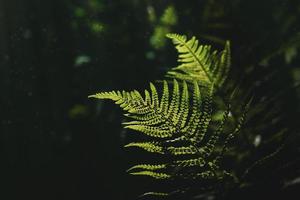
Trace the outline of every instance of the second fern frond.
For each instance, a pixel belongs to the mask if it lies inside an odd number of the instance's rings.
[[[214,84],[218,87],[221,87],[227,77],[230,65],[230,42],[228,41],[226,42],[224,50],[222,52],[212,51],[211,46],[207,45],[199,45],[198,40],[194,37],[188,40],[185,35],[173,34],[167,34],[167,37],[171,39],[175,45],[179,55],[178,61],[180,65],[172,69],[167,73],[167,77],[170,77],[188,81],[198,81],[198,83],[205,86]]]

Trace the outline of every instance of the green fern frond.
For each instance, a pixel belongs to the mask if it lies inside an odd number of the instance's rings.
[[[185,146],[183,147],[169,147],[168,146],[167,151],[174,155],[188,155],[186,154],[192,155],[197,153],[198,151],[196,147],[195,149],[195,147],[191,145],[186,147]]]
[[[166,36],[171,39],[175,45],[177,50],[179,54],[178,62],[182,63],[167,73],[167,77],[179,79],[191,82],[196,81],[200,84],[205,86],[215,84],[218,88],[223,84],[226,79],[229,70],[230,64],[230,45],[229,41],[226,42],[225,47],[223,51],[219,53],[211,50],[211,46],[207,45],[200,45],[197,39],[193,36],[189,41],[185,35],[173,34],[167,34]]]
[[[167,179],[171,178],[171,175],[164,173],[159,173],[151,171],[140,171],[138,172],[133,172],[129,173],[132,175],[141,176],[149,176],[156,179]]]
[[[209,93],[202,103],[202,110],[198,125],[199,128],[197,128],[192,139],[194,142],[198,143],[202,141],[208,129],[210,122],[212,118],[212,102],[213,84],[210,88]]]
[[[186,124],[189,112],[189,97],[187,84],[183,81],[182,92],[180,90],[178,82],[174,78],[173,85],[173,89],[171,99],[169,99],[169,89],[166,81],[164,81],[162,100],[159,99],[156,87],[150,82],[150,92],[145,89],[145,97],[143,98],[138,91],[128,92],[122,92],[118,91],[98,93],[94,95],[88,96],[91,97],[101,99],[111,99],[117,104],[119,104],[122,109],[127,112],[127,116],[136,120],[124,123],[125,128],[141,132],[149,136],[159,138],[166,138],[171,137]],[[195,83],[195,90],[199,90],[198,85]],[[198,92],[195,98],[200,97],[200,93]],[[192,111],[195,113],[199,111]]]
[[[134,143],[130,143],[124,146],[127,147],[137,147],[145,150],[149,152],[154,153],[164,154],[164,148],[161,146],[160,146],[158,142],[138,142]]]
[[[198,125],[200,121],[201,112],[199,112],[199,110],[201,106],[202,100],[199,87],[197,83],[197,82],[194,81],[194,85],[193,89],[194,91],[193,96],[192,113],[187,125],[183,130],[185,132],[189,133],[190,136],[193,136],[197,130]]]
[[[183,81],[181,88],[175,78],[173,84],[173,89],[171,98],[169,94],[169,88],[166,81],[163,82],[163,93],[160,100],[158,94],[156,87],[150,82],[150,92],[146,89],[144,99],[138,91],[128,92],[123,91],[98,93],[89,97],[101,99],[111,99],[127,112],[127,116],[135,120],[123,123],[126,128],[141,132],[154,138],[160,139],[170,138],[169,143],[171,144],[180,141],[186,141],[191,143],[189,145],[164,147],[163,143],[155,142],[144,142],[130,143],[124,147],[138,147],[150,152],[162,154],[168,153],[176,156],[181,155],[202,155],[205,151],[213,151],[213,144],[218,139],[217,135],[222,131],[222,125],[219,131],[212,136],[207,145],[201,148],[197,146],[203,139],[207,132],[211,118],[212,106],[213,85],[211,85],[208,95],[204,98],[203,103],[199,87],[196,81],[193,82],[192,102],[190,103],[188,87],[185,81]],[[197,165],[201,166],[206,163],[203,157],[199,158],[173,162],[181,166],[192,166]]]
[[[123,123],[125,128],[140,132],[150,137],[153,141],[137,142],[129,143],[124,147],[137,147],[151,153],[161,154],[163,156],[169,156],[165,163],[149,164],[139,164],[132,167],[127,171],[132,175],[147,176],[156,179],[174,179],[178,178],[189,179],[221,179],[226,176],[219,165],[219,161],[228,147],[230,140],[237,135],[246,116],[242,116],[233,132],[224,136],[225,140],[216,148],[228,117],[231,108],[230,105],[224,110],[222,119],[216,124],[214,129],[209,128],[212,120],[213,106],[214,85],[212,83],[209,88],[204,88],[207,90],[205,95],[201,95],[200,88],[197,81],[194,81],[190,91],[187,84],[184,80],[181,85],[174,78],[172,91],[170,91],[167,81],[163,81],[162,92],[160,97],[157,88],[150,82],[150,90],[145,90],[144,97],[136,90],[129,92],[121,91],[105,92],[90,96],[99,99],[111,99],[123,109],[126,113],[125,115],[131,119],[127,122]]]
[[[169,97],[169,90],[168,86],[167,81],[163,81],[163,93],[161,99],[160,106],[158,110],[161,113],[166,116],[168,111]]]
[[[97,93],[93,95],[89,95],[88,98],[92,98],[105,99],[110,99],[116,102],[123,98],[122,94],[118,91],[118,92],[113,91],[111,92],[107,92]]]
[[[136,165],[128,169],[127,172],[129,172],[137,169],[148,170],[152,171],[160,169],[165,169],[166,167],[166,165],[164,164],[155,165],[145,164],[139,164],[141,165]]]
[[[149,136],[153,137],[162,138],[170,137],[175,133],[176,129],[172,127],[169,127],[169,129],[165,129],[168,128],[164,125],[162,125],[158,127],[154,127],[147,125],[129,125],[124,127],[124,128],[130,129],[144,133]]]
[[[176,161],[174,162],[177,166],[186,167],[195,167],[193,166],[203,167],[206,163],[205,159],[201,157],[198,158],[185,160]]]
[[[159,156],[159,162],[135,165],[127,170],[130,174],[138,176],[147,176],[156,179],[166,180],[189,179],[204,181],[212,179],[216,181],[221,180],[228,176],[235,177],[231,173],[224,170],[219,162],[223,157],[228,149],[230,142],[240,131],[245,119],[246,112],[249,108],[250,102],[245,107],[245,111],[240,118],[235,118],[234,124],[226,125],[231,108],[229,103],[225,110],[222,105],[222,110],[215,110],[215,104],[219,104],[218,100],[213,100],[216,94],[215,89],[220,89],[226,80],[230,65],[230,44],[227,40],[223,51],[219,52],[211,50],[211,46],[207,45],[199,45],[198,40],[194,36],[190,39],[183,35],[173,34],[168,34],[167,37],[173,41],[179,54],[179,65],[167,73],[167,77],[173,78],[173,82],[162,81],[162,86],[158,88],[151,82],[149,89],[145,90],[143,95],[138,90],[129,91],[120,91],[102,92],[89,96],[89,98],[104,99],[109,99],[115,102],[123,111],[128,120],[123,123],[124,128],[139,132],[146,136],[146,141],[131,142],[124,147],[136,147]],[[172,193],[158,192],[148,192],[143,195],[161,196],[162,197],[170,195]],[[188,190],[179,188],[174,193]],[[230,127],[231,132],[224,131],[228,127]],[[218,118],[212,117],[218,115]]]

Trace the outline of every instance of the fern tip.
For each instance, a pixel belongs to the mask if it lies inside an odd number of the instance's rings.
[[[97,98],[96,95],[89,95],[88,98]]]

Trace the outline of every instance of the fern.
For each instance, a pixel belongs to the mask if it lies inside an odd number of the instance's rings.
[[[245,111],[240,118],[235,118],[236,124],[234,128],[228,119],[232,109],[229,103],[227,108],[221,110],[223,116],[218,120],[213,121],[214,109],[214,103],[215,88],[220,89],[226,80],[230,65],[230,43],[226,42],[224,50],[219,53],[216,51],[211,51],[211,47],[207,45],[198,45],[198,40],[193,37],[188,41],[185,35],[172,34],[168,34],[167,37],[171,38],[178,51],[180,65],[172,69],[166,74],[173,79],[171,90],[170,85],[165,79],[159,89],[154,84],[150,82],[150,89],[144,91],[144,96],[138,90],[128,91],[120,91],[102,92],[89,96],[91,98],[112,100],[124,111],[124,115],[128,118],[128,121],[123,123],[125,129],[130,129],[134,132],[140,132],[146,136],[145,140],[132,142],[124,146],[127,148],[137,148],[161,157],[158,163],[143,163],[135,165],[127,170],[130,174],[138,176],[146,176],[163,181],[173,181],[182,180],[197,181],[208,190],[215,188],[228,177],[235,182],[237,178],[232,173],[223,169],[221,161],[229,147],[230,142],[239,132],[244,121],[246,112],[249,107],[249,102],[245,107]],[[143,196],[147,195],[163,197],[174,194],[187,192],[190,188],[182,186],[178,186],[174,191],[145,192]],[[233,130],[228,132],[229,128],[225,129],[228,122]],[[207,181],[211,181],[209,185],[205,184]]]
[[[208,95],[202,96],[197,81],[193,82],[192,90],[190,92],[187,84],[184,80],[181,85],[174,78],[172,91],[170,91],[167,81],[163,81],[162,93],[161,97],[158,95],[157,88],[150,82],[150,90],[145,90],[143,97],[138,91],[127,92],[123,91],[102,92],[88,97],[100,99],[108,99],[112,100],[124,110],[125,114],[130,120],[124,123],[125,128],[140,132],[148,136],[148,141],[133,142],[124,146],[140,148],[148,152],[166,155],[164,163],[153,164],[149,163],[144,163],[133,166],[128,171],[131,175],[146,176],[161,180],[188,179],[201,181],[208,180],[221,180],[230,173],[222,169],[219,162],[224,152],[215,150],[221,134],[222,134],[230,111],[230,106],[223,112],[223,117],[215,131],[209,131],[209,127],[212,119],[212,111],[213,87],[210,87]],[[226,143],[223,148],[225,150],[230,139],[239,131],[240,123],[238,129],[232,134],[227,135]],[[168,192],[151,192],[146,194],[165,196]]]
[[[167,37],[171,39],[176,46],[179,55],[178,62],[181,64],[167,73],[167,77],[179,79],[187,81],[198,81],[198,83],[205,86],[214,84],[217,87],[221,87],[225,80],[226,80],[230,65],[230,45],[229,41],[226,42],[225,47],[223,51],[219,53],[211,50],[211,46],[207,45],[199,45],[197,39],[193,36],[189,41],[185,35],[173,34],[167,34]]]

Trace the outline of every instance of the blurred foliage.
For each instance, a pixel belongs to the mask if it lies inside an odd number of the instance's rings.
[[[74,105],[69,112],[69,117],[72,119],[80,118],[88,116],[88,108],[84,105]]]
[[[151,37],[150,38],[150,44],[156,49],[160,49],[166,45],[166,34],[171,32],[172,28],[173,25],[174,27],[177,23],[177,15],[174,6],[168,6],[164,11],[160,18],[158,22],[155,19],[153,12],[154,12],[152,8],[151,10],[151,6],[148,10],[149,15],[149,19],[154,25],[154,31]]]
[[[87,27],[93,34],[98,35],[105,31],[105,24],[104,24],[96,17],[100,14],[103,13],[105,8],[104,1],[92,0],[87,0],[82,6],[78,5],[72,5],[73,14],[75,19],[72,22],[72,27],[76,30],[80,29],[82,27],[80,26]]]

